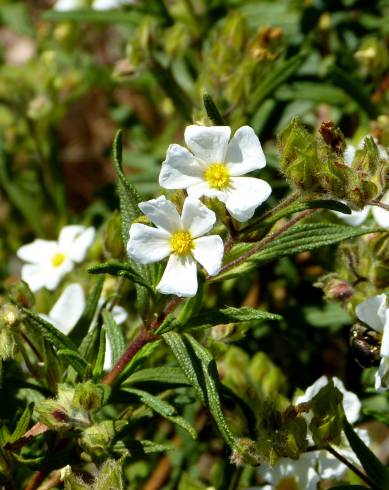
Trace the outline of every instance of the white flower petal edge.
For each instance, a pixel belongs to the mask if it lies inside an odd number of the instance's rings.
[[[182,228],[191,232],[193,238],[196,238],[209,232],[213,227],[216,221],[216,214],[197,199],[189,197],[184,202],[181,218],[182,224]]]
[[[64,334],[68,334],[75,325],[83,313],[85,306],[85,297],[84,292],[80,284],[74,283],[66,287],[50,311],[48,315],[49,318],[56,327]]]
[[[367,218],[370,210],[370,206],[365,206],[362,210],[356,211],[352,211],[351,214],[345,214],[338,211],[333,211],[334,214],[340,219],[351,226],[358,226],[362,224]]]
[[[262,168],[266,166],[266,160],[260,142],[253,129],[248,126],[243,126],[236,131],[228,146],[226,158],[227,165],[230,171],[232,176],[240,176],[245,174]]]
[[[227,151],[228,143],[231,133],[231,128],[228,126],[213,126],[211,127],[192,125],[185,128],[184,138],[187,146],[196,157],[206,163],[224,162]]]
[[[64,11],[75,10],[81,8],[85,6],[83,1],[81,0],[57,0],[53,8],[58,11]]]
[[[180,217],[176,208],[171,201],[167,200],[165,196],[160,196],[159,198],[139,203],[139,207],[144,214],[150,218],[150,219],[157,227],[170,233],[180,229],[181,225]]]
[[[225,202],[227,210],[228,210],[232,217],[241,222],[246,221],[252,217],[257,207],[268,199],[272,191],[271,186],[263,180],[249,177],[234,177],[231,179],[232,183],[232,190],[228,192],[228,197]]]
[[[355,311],[358,318],[360,320],[378,332],[383,333],[385,323],[386,319],[386,304],[387,300],[385,294],[381,294],[369,298],[357,305]]]
[[[186,148],[176,144],[172,144],[168,148],[165,161],[162,164],[161,171],[159,177],[159,184],[166,189],[177,189],[177,185],[181,188],[185,188],[202,182],[202,176],[205,166],[202,166]]]
[[[85,228],[84,226],[76,225],[69,225],[62,229],[59,236],[58,243],[60,251],[70,258],[75,262],[80,262],[84,260],[88,249],[94,240],[95,234],[95,230],[93,227]]]
[[[44,264],[50,262],[50,258],[58,251],[58,246],[57,242],[53,241],[49,241],[40,239],[35,239],[34,241],[28,244],[22,246],[18,249],[16,253],[19,258],[24,261],[29,262],[32,264]]]
[[[343,407],[348,421],[353,424],[358,420],[361,408],[361,403],[358,397],[354,393],[347,390],[346,389],[342,381],[336,377],[332,377],[335,387],[339,389],[343,395]],[[309,401],[318,394],[321,389],[329,383],[329,379],[324,375],[319,378],[310,386],[306,389],[304,394],[298,397],[295,401],[296,404],[305,403]]]
[[[379,392],[383,392],[389,389],[389,358],[387,357],[382,357],[378,368],[375,374],[375,389]]]
[[[194,241],[195,246],[192,253],[195,259],[205,268],[209,275],[213,276],[219,273],[224,252],[224,247],[223,242],[220,236],[215,235],[197,238]]]
[[[383,228],[385,228],[389,229],[389,211],[386,210],[382,208],[376,206],[372,206],[372,210],[373,216],[377,224]],[[382,203],[389,205],[389,191],[387,191],[381,200]]]
[[[130,238],[127,247],[127,252],[130,257],[142,264],[150,264],[162,260],[170,254],[170,247],[169,242],[171,235],[164,230],[152,227],[142,224],[133,224],[130,229]]]
[[[197,280],[197,269],[195,261],[191,256],[179,256],[172,254],[169,259],[161,280],[157,286],[157,291],[164,294],[170,294],[182,297],[192,297],[196,294],[198,285]]]

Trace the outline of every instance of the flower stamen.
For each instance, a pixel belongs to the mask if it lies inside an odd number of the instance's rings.
[[[178,255],[185,255],[189,253],[194,248],[194,244],[192,236],[189,231],[177,231],[172,234],[170,241],[170,245],[172,252]]]
[[[209,165],[204,172],[204,178],[208,184],[211,188],[219,190],[223,190],[229,187],[230,183],[230,176],[229,171],[226,165],[222,163],[214,163]]]
[[[57,252],[59,253],[54,254],[52,258],[51,257],[51,262],[54,267],[58,267],[62,265],[62,264],[66,258],[66,257],[63,253]]]

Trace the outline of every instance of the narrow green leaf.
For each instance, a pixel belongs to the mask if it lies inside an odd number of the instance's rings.
[[[121,327],[116,323],[113,316],[111,312],[104,310],[102,314],[103,315],[104,323],[107,333],[111,348],[112,354],[112,361],[115,365],[117,361],[123,353],[126,347],[125,340]]]
[[[104,326],[102,326],[100,331],[99,344],[98,350],[93,370],[93,376],[94,378],[98,378],[102,375],[104,367],[104,363],[106,350],[106,334]]]
[[[234,448],[234,437],[229,427],[222,411],[219,394],[219,380],[215,362],[210,353],[190,335],[186,334],[182,336],[174,332],[170,332],[163,335],[165,341],[171,349],[179,365],[190,382],[199,398],[209,409],[213,417],[220,432],[227,443]]]
[[[178,425],[187,431],[191,435],[193,439],[197,439],[197,432],[193,427],[187,420],[180,416],[176,415],[177,411],[173,406],[164,400],[161,399],[144,391],[132,388],[123,387],[122,390],[135,396],[139,397],[140,401],[171,422]]]
[[[138,367],[143,363],[145,359],[149,359],[153,352],[160,346],[161,340],[156,341],[145,345],[137,353],[126,367],[122,373],[120,377],[123,381],[130,375],[135,372]]]
[[[134,372],[131,376],[128,377],[123,385],[132,384],[152,383],[164,385],[185,386],[191,385],[183,372],[181,368],[171,367],[162,366],[157,368],[148,368],[138,371]]]
[[[306,58],[306,53],[300,53],[286,60],[284,60],[269,73],[262,81],[254,92],[252,93],[250,101],[250,110],[256,110],[258,106],[270,96],[300,68]]]
[[[84,358],[77,352],[73,350],[67,349],[61,349],[57,351],[58,355],[65,358],[80,375],[83,376],[88,365]]]
[[[220,113],[216,105],[211,97],[208,93],[204,93],[203,96],[203,101],[205,109],[209,118],[214,124],[218,126],[222,126],[226,125],[226,123],[224,119]]]
[[[368,477],[377,484],[380,489],[389,488],[389,471],[378,459],[374,454],[359,437],[349,422],[345,419],[344,426],[345,434],[351,447],[358,458]]]
[[[7,442],[13,443],[19,439],[27,432],[31,419],[33,411],[33,403],[29,403],[26,407],[19,419],[15,428],[12,434],[7,437]]]
[[[366,91],[362,81],[357,78],[354,73],[348,73],[335,65],[331,67],[329,74],[335,84],[346,92],[371,119],[375,119],[378,117],[379,113],[378,107],[373,103],[369,95]]]
[[[82,315],[75,326],[69,334],[69,338],[77,345],[81,345],[80,344],[86,336],[88,331],[89,331],[93,320],[96,314],[98,307],[98,305],[102,290],[104,281],[104,276],[98,278],[94,287],[88,296],[85,308]]]
[[[42,17],[44,20],[56,22],[70,22],[92,24],[113,24],[117,23],[131,25],[137,25],[141,18],[140,14],[132,11],[124,12],[122,10],[98,11],[91,9],[84,9],[82,10],[71,10],[67,11],[49,10],[43,13]]]
[[[162,452],[174,450],[175,448],[174,446],[167,444],[162,444],[153,442],[155,441],[146,440],[142,440],[140,441],[139,441],[143,448],[145,454],[149,454],[158,452]]]
[[[129,262],[123,263],[116,261],[111,261],[101,264],[97,264],[88,268],[88,272],[92,274],[107,274],[115,276],[125,277],[133,282],[142,286],[148,289],[153,292],[152,288],[149,286],[135,269],[133,265]]]
[[[356,485],[338,485],[333,487],[332,487],[328,490],[366,490],[367,487],[366,486]]]
[[[369,233],[380,231],[377,227],[356,227],[326,223],[308,223],[310,224],[297,225],[289,229],[281,236],[273,241],[264,249],[250,256],[247,261],[226,272],[214,277],[209,281],[217,281],[241,275],[242,273],[246,273],[265,263],[278,258],[299,253],[334,244]],[[256,245],[242,243],[235,246],[231,251],[226,258],[226,263],[246,253]]]
[[[205,328],[220,324],[245,322],[263,320],[282,320],[282,316],[248,307],[234,308],[236,307],[227,307],[223,309],[204,312],[190,319],[183,328],[185,330],[201,327]]]

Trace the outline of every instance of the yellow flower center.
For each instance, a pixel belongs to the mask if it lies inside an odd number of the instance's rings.
[[[170,241],[170,244],[172,252],[178,255],[185,255],[189,253],[194,248],[194,244],[192,236],[190,232],[186,231],[177,231],[172,234]]]
[[[287,477],[285,478],[278,482],[279,483],[275,486],[275,490],[299,490],[299,488],[294,477]]]
[[[229,171],[226,165],[222,163],[214,163],[209,165],[204,172],[204,177],[206,181],[211,188],[219,190],[223,190],[230,186],[230,176]]]
[[[51,260],[51,262],[54,267],[58,267],[63,263],[66,258],[66,257],[63,253],[57,252],[59,253],[54,254]]]

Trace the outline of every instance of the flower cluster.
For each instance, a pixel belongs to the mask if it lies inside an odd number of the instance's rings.
[[[174,204],[163,196],[139,204],[140,210],[157,226],[155,228],[139,223],[134,223],[131,227],[127,250],[130,257],[143,264],[150,264],[161,260],[169,256],[168,264],[157,289],[160,293],[188,297],[195,296],[197,289],[197,274],[196,261],[202,265],[209,275],[216,275],[220,270],[224,251],[222,238],[217,235],[206,235],[213,228],[217,216],[198,199],[204,197],[216,198],[225,204],[227,210],[234,219],[241,222],[248,220],[253,216],[255,209],[269,197],[272,189],[267,182],[253,177],[242,177],[248,173],[263,168],[266,164],[265,157],[260,143],[252,128],[245,126],[238,129],[230,141],[231,129],[227,126],[208,127],[192,125],[186,128],[184,137],[188,149],[176,144],[169,146],[166,158],[162,165],[159,182],[162,187],[168,189],[184,189],[188,193],[180,216]]]

